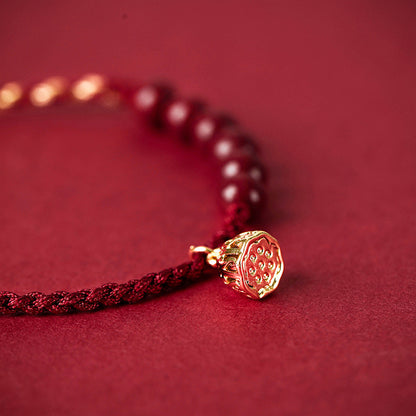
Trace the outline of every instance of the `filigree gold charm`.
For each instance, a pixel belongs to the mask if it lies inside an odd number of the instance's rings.
[[[283,272],[284,266],[280,248],[276,239],[266,232],[262,231],[250,231],[239,234],[234,238],[227,241],[220,247],[212,250],[206,247],[191,247],[191,252],[207,252],[207,261],[210,265],[218,268],[220,276],[224,278],[225,284],[229,285],[235,290],[251,298],[260,299],[274,291],[277,287]]]

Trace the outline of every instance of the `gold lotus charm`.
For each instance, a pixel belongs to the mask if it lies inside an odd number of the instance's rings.
[[[190,252],[207,252],[207,262],[212,266],[218,268],[220,276],[224,278],[225,284],[229,285],[235,290],[251,298],[260,299],[274,291],[277,287],[283,272],[284,266],[280,248],[276,239],[266,232],[262,231],[249,231],[240,234],[224,243],[221,247],[214,249],[210,249],[202,246],[196,247],[191,246]]]

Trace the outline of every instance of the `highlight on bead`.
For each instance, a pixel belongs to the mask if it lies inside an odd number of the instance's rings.
[[[146,110],[154,106],[157,100],[157,92],[155,87],[150,85],[142,87],[138,90],[133,99],[133,103],[137,110]]]
[[[31,90],[29,95],[31,103],[35,106],[40,107],[48,106],[54,102],[58,97],[64,93],[67,87],[68,83],[63,77],[51,77],[40,83],[35,85]]]
[[[107,82],[106,78],[98,74],[89,74],[75,82],[72,88],[72,94],[75,99],[82,101],[88,101],[94,98],[99,94],[103,92],[106,86]]]
[[[170,105],[167,111],[167,116],[169,119],[172,125],[174,125],[181,124],[188,116],[189,118],[190,109],[186,105],[184,102],[178,101],[179,102],[175,102]]]
[[[213,136],[215,129],[215,124],[211,118],[205,117],[206,118],[201,118],[195,126],[195,133],[201,141],[205,141],[209,139],[209,138]]]
[[[21,98],[23,94],[23,90],[21,86],[16,82],[10,82],[3,85],[0,89],[0,110],[5,110],[13,107]]]

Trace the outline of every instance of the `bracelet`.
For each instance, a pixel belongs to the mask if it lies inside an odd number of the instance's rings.
[[[51,77],[39,83],[25,87],[16,82],[7,83],[0,88],[0,115],[12,109],[26,106],[45,107],[66,103],[93,103],[109,107],[127,107],[153,127],[170,133],[184,143],[198,148],[217,164],[222,179],[219,191],[224,213],[222,228],[215,233],[208,246],[191,246],[189,252],[190,260],[173,268],[168,268],[157,273],[148,273],[140,279],[134,279],[124,283],[108,283],[93,289],[80,290],[72,292],[58,291],[48,294],[33,292],[21,295],[6,291],[0,292],[0,314],[6,315],[29,314],[33,315],[50,314],[62,314],[95,310],[115,305],[136,303],[147,296],[159,294],[182,284],[200,278],[209,266],[216,268],[226,284],[250,298],[260,299],[274,291],[278,286],[284,267],[280,248],[276,239],[264,231],[243,231],[248,225],[249,221],[257,215],[264,204],[265,169],[260,162],[257,147],[248,135],[241,131],[232,120],[211,111],[198,101],[185,99],[176,95],[171,88],[159,83],[139,84],[110,79],[99,74],[89,74],[73,81],[61,77]]]

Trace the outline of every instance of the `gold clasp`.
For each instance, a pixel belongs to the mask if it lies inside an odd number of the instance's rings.
[[[190,252],[191,258],[194,253],[201,253],[206,255],[206,262],[210,265],[217,268],[220,276],[224,279],[224,283],[228,285],[235,290],[251,298],[260,299],[274,291],[278,285],[284,269],[284,265],[279,244],[276,239],[266,232],[257,230],[244,232],[231,239],[226,241],[220,248],[212,249],[205,246],[190,246]]]
[[[195,246],[191,245],[189,249],[189,254],[192,258],[193,253],[202,253],[207,255],[206,260],[209,265],[213,267],[217,267],[220,254],[220,248],[212,249],[208,247],[204,246]]]

